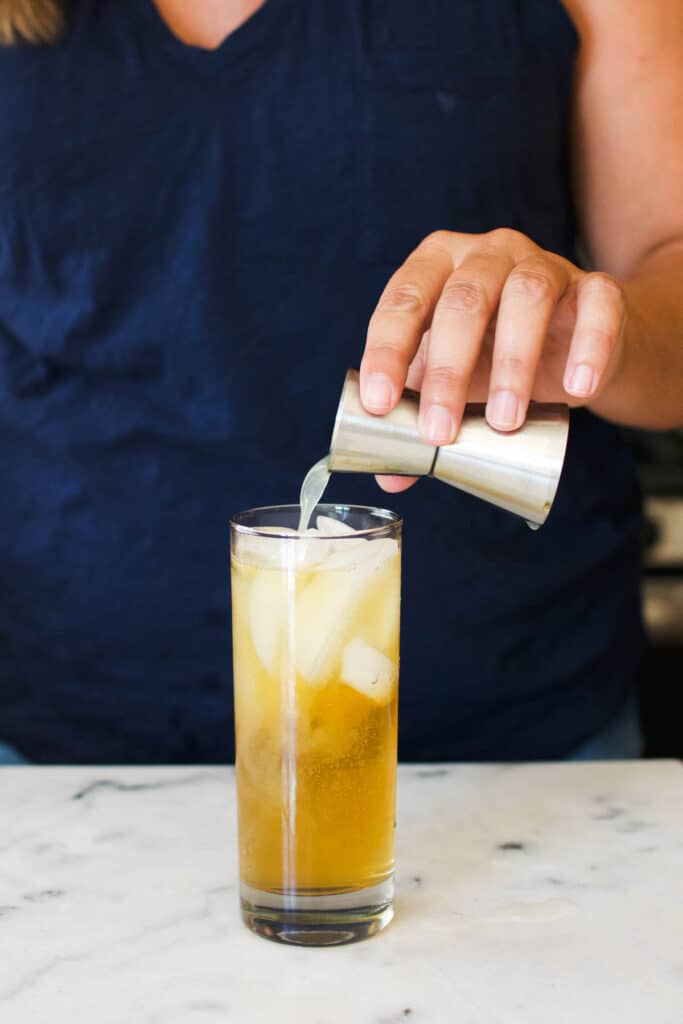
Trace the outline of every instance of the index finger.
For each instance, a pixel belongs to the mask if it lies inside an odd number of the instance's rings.
[[[445,245],[434,243],[422,244],[390,279],[370,320],[365,350],[360,369],[360,383],[361,401],[368,412],[380,415],[390,411],[397,403],[405,386],[409,366],[429,325],[438,299],[453,268],[452,257]]]

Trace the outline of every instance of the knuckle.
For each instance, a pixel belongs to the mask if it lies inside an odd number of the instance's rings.
[[[419,314],[425,311],[427,304],[421,289],[415,284],[407,282],[402,284],[390,285],[383,294],[378,305],[378,309],[384,312],[394,312],[414,314]]]
[[[495,372],[502,378],[508,379],[512,378],[516,379],[525,376],[530,372],[531,368],[528,361],[518,354],[512,353],[503,353],[495,358]]]
[[[593,293],[599,296],[608,296],[622,305],[624,302],[624,290],[622,284],[615,278],[604,272],[592,272],[587,275],[584,282],[584,289],[589,293]]]
[[[456,392],[462,390],[467,382],[465,371],[457,367],[445,365],[430,366],[424,380],[422,391],[428,389],[434,393],[440,394]]]
[[[400,343],[387,340],[386,336],[376,336],[370,331],[361,365],[361,371],[369,372],[380,365],[394,365],[400,358],[402,351]]]
[[[542,302],[551,296],[554,290],[552,278],[542,268],[520,267],[513,271],[508,279],[506,289],[512,297],[520,297],[535,302]]]
[[[509,247],[518,247],[522,244],[528,241],[525,235],[515,229],[505,227],[501,227],[488,232],[488,237],[495,246],[504,248]]]
[[[481,283],[473,280],[451,280],[444,288],[438,304],[445,309],[471,315],[478,315],[483,313],[488,309],[489,303],[486,291]]]
[[[361,377],[365,377],[370,374],[376,372],[386,373],[390,376],[401,376],[405,371],[407,360],[406,355],[400,343],[395,343],[382,337],[373,338],[369,336],[366,345],[360,364]]]
[[[616,333],[598,326],[587,326],[581,332],[582,343],[590,345],[594,351],[603,353],[610,350],[616,339]]]
[[[431,251],[448,249],[452,233],[442,229],[440,229],[429,233],[421,242],[418,249],[427,252]]]

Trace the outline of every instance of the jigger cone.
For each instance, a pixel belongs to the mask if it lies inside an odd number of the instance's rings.
[[[419,393],[406,389],[397,407],[386,416],[374,416],[364,410],[360,401],[358,371],[348,370],[333,430],[328,464],[331,471],[416,476],[431,476],[523,518],[531,525],[542,525],[549,514],[557,489],[567,446],[569,419],[568,406],[531,403],[525,424],[512,434],[495,431],[485,419],[484,405],[468,405],[456,442],[437,448],[423,442],[417,430]]]

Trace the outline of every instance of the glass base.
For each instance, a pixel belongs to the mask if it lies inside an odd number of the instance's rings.
[[[378,885],[353,892],[339,893],[300,893],[296,891],[273,893],[252,888],[242,883],[240,889],[242,919],[251,931],[272,941],[298,946],[329,946],[351,943],[368,938],[382,931],[392,921],[394,885],[391,877]]]

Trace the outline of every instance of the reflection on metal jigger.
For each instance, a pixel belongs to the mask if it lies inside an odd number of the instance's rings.
[[[534,529],[545,523],[555,497],[566,452],[569,422],[568,406],[531,403],[525,424],[512,434],[496,431],[486,422],[484,405],[467,405],[457,440],[452,444],[436,448],[424,442],[418,432],[419,393],[406,389],[397,407],[386,416],[375,416],[365,412],[360,400],[358,370],[348,370],[333,430],[328,466],[330,471],[415,476],[431,476],[523,518]]]

